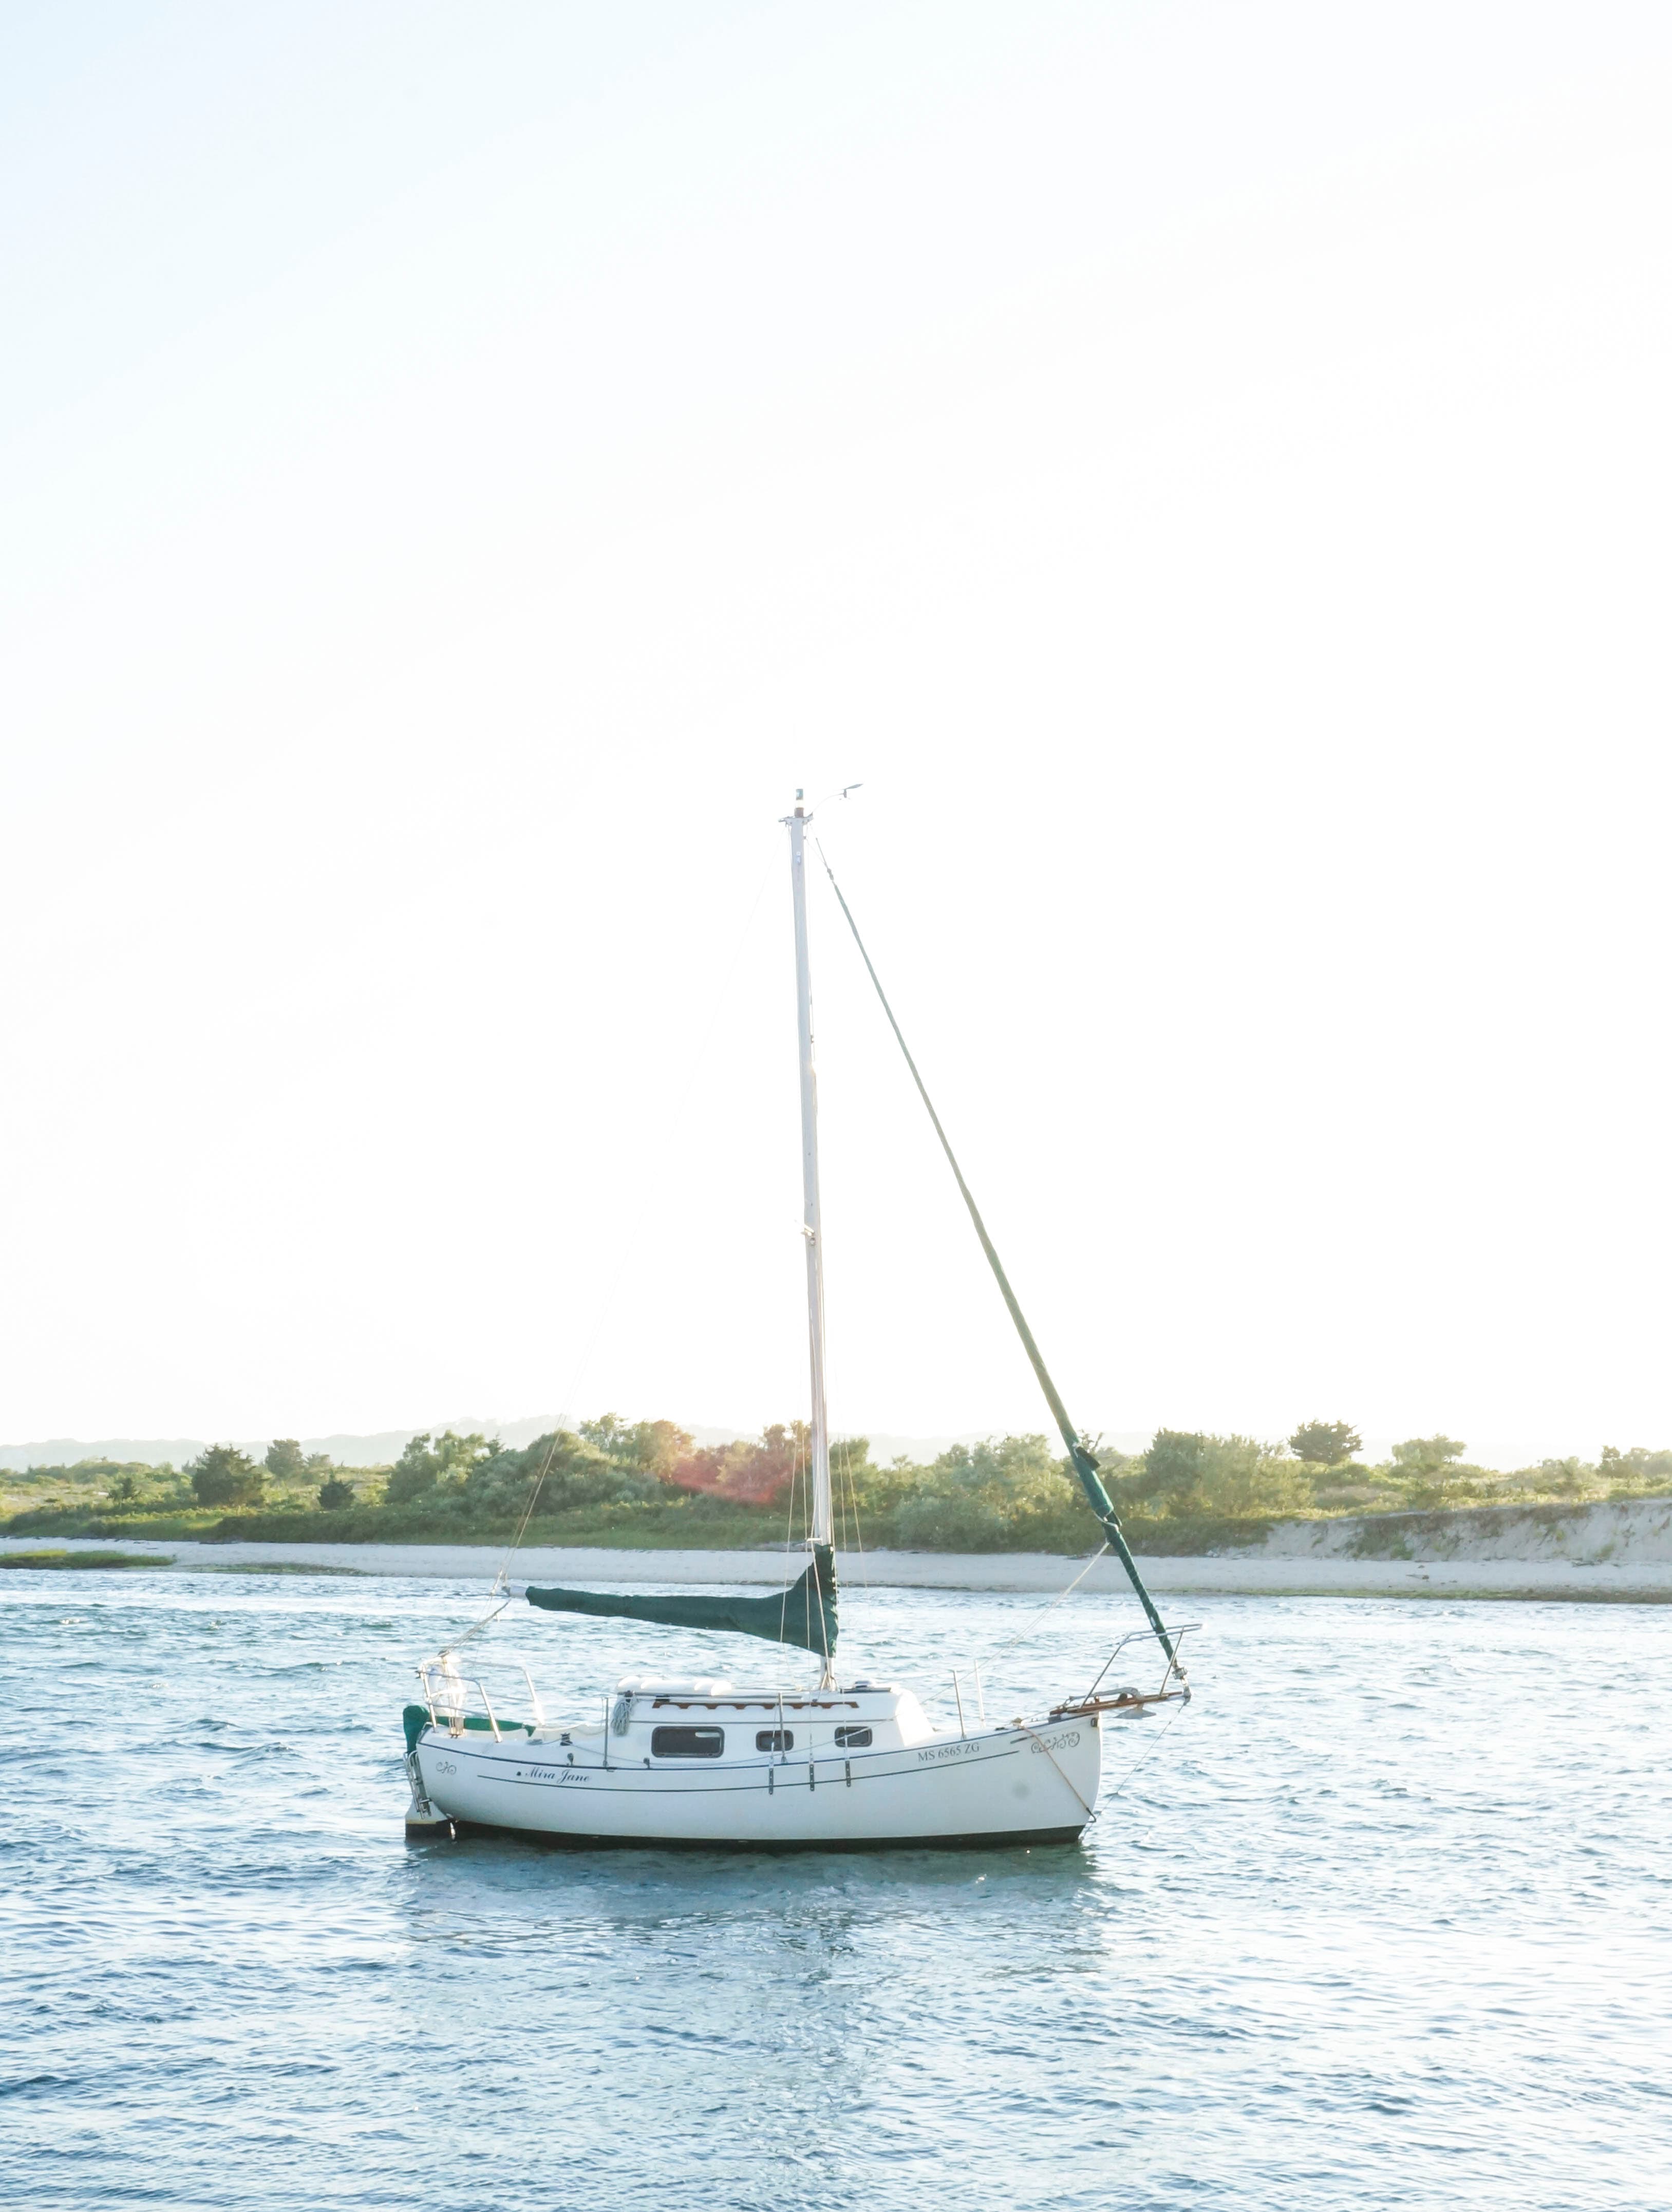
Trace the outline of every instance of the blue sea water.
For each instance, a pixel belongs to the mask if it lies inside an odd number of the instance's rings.
[[[408,1847],[398,1720],[416,1662],[481,1607],[479,1588],[397,1579],[6,1572],[0,2191],[31,2208],[438,2206],[453,2212],[982,2208],[1651,2207],[1672,2202],[1672,1616],[1649,1607],[1225,1599],[1192,1601],[1195,1701],[1176,1723],[1133,1723],[1110,1738],[1116,1789],[1083,1845],[1043,1850],[784,1857],[552,1851],[498,1838]],[[1036,1599],[897,1590],[843,1598],[854,1665],[924,1686],[949,1711],[951,1668],[986,1659],[994,1717],[1086,1679],[1131,1609],[1078,1595],[1042,1616]],[[522,1617],[494,1636],[529,1658],[553,1708],[587,1708],[622,1669],[769,1674],[770,1650],[604,1622]]]

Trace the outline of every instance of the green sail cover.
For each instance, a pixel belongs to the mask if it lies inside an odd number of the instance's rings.
[[[689,1594],[639,1595],[529,1586],[525,1595],[531,1604],[544,1609],[738,1633],[799,1646],[824,1656],[835,1653],[837,1639],[837,1595],[832,1548],[818,1544],[805,1575],[787,1589],[763,1597]]]

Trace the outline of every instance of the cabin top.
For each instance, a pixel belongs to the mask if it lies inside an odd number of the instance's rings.
[[[827,1756],[909,1747],[927,1741],[935,1731],[915,1695],[893,1685],[860,1683],[830,1690],[743,1687],[720,1678],[668,1678],[631,1675],[618,1681],[606,1732],[623,1758],[654,1761],[789,1756],[793,1753]],[[603,1742],[606,1729],[594,1722],[544,1724],[532,1731],[539,1740],[570,1744]]]
[[[879,1699],[897,1699],[902,1694],[897,1685],[861,1681],[826,1690],[811,1686],[795,1688],[739,1687],[723,1678],[672,1678],[629,1674],[617,1679],[616,1693],[654,1706],[664,1705],[722,1706],[733,1710],[793,1709],[805,1711],[854,1710]]]

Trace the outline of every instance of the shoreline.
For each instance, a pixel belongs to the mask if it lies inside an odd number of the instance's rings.
[[[1151,1589],[1164,1594],[1649,1603],[1672,1603],[1672,1556],[1600,1559],[1567,1557],[1383,1559],[1343,1556],[1286,1544],[1282,1549],[1201,1557],[1146,1557],[1138,1565]],[[169,1559],[167,1571],[307,1571],[491,1582],[504,1556],[503,1546],[166,1541],[141,1546],[129,1540],[3,1538],[3,1553],[144,1551]],[[783,1580],[786,1561],[780,1550],[672,1552],[532,1547],[516,1555],[515,1586],[545,1581],[582,1584],[772,1585]],[[961,1554],[876,1551],[837,1556],[837,1572],[846,1589],[888,1588],[1052,1593],[1071,1580],[1081,1562],[1049,1553]],[[1117,1560],[1104,1557],[1085,1573],[1079,1587],[1088,1593],[1113,1594],[1130,1588]]]

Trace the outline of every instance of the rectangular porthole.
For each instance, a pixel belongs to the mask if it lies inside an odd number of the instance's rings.
[[[720,1728],[666,1726],[653,1729],[651,1747],[653,1755],[660,1758],[720,1758],[724,1750],[725,1733]]]
[[[872,1730],[869,1726],[838,1726],[835,1732],[835,1740],[837,1747],[849,1750],[870,1747],[872,1743]]]
[[[794,1735],[792,1729],[763,1729],[756,1732],[756,1747],[758,1752],[787,1752],[793,1748]]]

